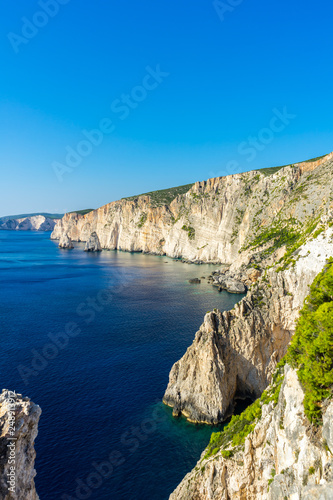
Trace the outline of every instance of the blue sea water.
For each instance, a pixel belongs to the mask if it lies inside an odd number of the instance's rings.
[[[49,233],[39,233],[0,231],[0,319],[1,341],[0,372],[1,386],[28,396],[43,409],[36,444],[36,487],[41,500],[79,499],[110,500],[165,500],[185,475],[195,464],[210,438],[211,428],[188,423],[185,419],[173,419],[171,410],[161,403],[172,364],[180,358],[191,343],[207,311],[216,307],[222,310],[231,308],[242,296],[219,292],[203,281],[200,285],[188,284],[190,278],[208,275],[215,267],[207,265],[198,266],[182,264],[167,258],[113,251],[94,254],[84,252],[81,243],[72,251],[59,250]],[[66,328],[74,333],[66,342],[61,334]],[[50,347],[50,335],[57,339],[58,347]]]

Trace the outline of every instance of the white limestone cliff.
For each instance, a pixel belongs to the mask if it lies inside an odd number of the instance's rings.
[[[66,214],[55,227],[51,237],[58,240],[65,233],[74,241],[88,241],[92,233],[96,232],[102,249],[113,249],[151,253],[178,258],[182,257],[194,261],[227,263],[237,267],[243,263],[248,264],[255,254],[265,249],[265,241],[262,248],[251,246],[259,230],[272,227],[273,222],[279,217],[284,221],[297,219],[299,226],[305,226],[309,219],[316,217],[329,209],[332,184],[332,175],[333,155],[330,154],[320,160],[287,166],[270,175],[263,171],[255,171],[197,182],[186,192],[167,204],[159,201],[158,192],[149,196],[143,195],[110,203],[85,215],[74,213]],[[273,263],[278,254],[274,254],[269,257]]]
[[[259,397],[270,382],[270,378],[278,362],[284,355],[295,328],[295,323],[311,283],[324,266],[328,258],[333,256],[333,227],[328,227],[323,232],[300,247],[296,264],[289,269],[277,272],[277,266],[267,270],[266,275],[253,285],[249,292],[231,311],[221,312],[216,310],[206,314],[203,324],[198,331],[192,344],[181,359],[174,364],[170,373],[169,383],[163,399],[166,404],[174,408],[175,415],[181,413],[191,421],[215,424],[224,420],[232,411],[236,397]]]
[[[286,365],[284,378],[276,407],[273,402],[262,406],[262,415],[251,433],[246,437],[244,445],[236,447],[228,458],[224,458],[221,451],[207,458],[204,453],[194,469],[187,475],[171,495],[169,500],[329,500],[333,498],[333,443],[331,438],[333,426],[333,402],[327,402],[323,414],[324,428],[315,432],[305,417],[303,404],[304,394],[295,371]]]
[[[34,216],[15,219],[9,219],[4,222],[0,223],[0,230],[32,231],[53,231],[57,223],[57,219],[51,219],[47,217],[40,215]]]

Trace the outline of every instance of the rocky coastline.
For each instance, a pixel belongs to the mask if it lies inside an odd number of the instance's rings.
[[[272,263],[276,262],[284,253],[283,242],[270,254],[264,255],[267,248],[268,238],[258,238],[258,234],[264,229],[268,233],[279,232],[278,222],[282,228],[297,220],[297,231],[322,214],[322,200],[329,200],[330,184],[332,173],[333,154],[329,154],[319,160],[299,163],[273,170],[260,170],[211,179],[193,184],[175,197],[170,196],[169,200],[162,199],[158,192],[115,201],[83,215],[76,213],[68,213],[57,224],[50,238],[57,240],[66,233],[73,241],[87,242],[95,232],[101,249],[113,249],[167,256],[187,262],[225,264],[239,269],[241,265],[259,265],[263,260]],[[313,171],[318,182],[314,185],[312,181]]]
[[[196,183],[166,203],[160,203],[153,193],[111,203],[84,215],[73,213],[65,215],[55,227],[51,237],[59,242],[60,248],[72,248],[74,241],[86,242],[85,251],[90,252],[113,249],[170,256],[184,263],[213,263],[219,267],[206,278],[198,277],[192,283],[199,285],[203,278],[221,291],[246,294],[233,309],[222,313],[216,309],[207,313],[201,326],[183,357],[172,366],[163,402],[173,408],[174,416],[183,415],[193,423],[219,424],[232,414],[237,398],[250,398],[256,401],[252,415],[243,421],[239,441],[228,441],[228,433],[218,438],[226,441],[212,449],[212,443],[204,451],[197,465],[183,480],[171,496],[171,500],[256,500],[331,498],[333,483],[332,403],[328,400],[323,403],[323,427],[315,432],[304,412],[304,389],[300,383],[295,368],[286,364],[276,380],[278,364],[285,355],[295,331],[296,322],[311,284],[333,253],[333,154],[315,160],[264,171],[254,171]],[[38,498],[33,485],[33,473],[30,466],[30,489],[24,499],[33,500]],[[38,418],[33,417],[31,436],[35,435]],[[33,450],[28,461],[33,468]],[[32,439],[26,449],[31,451]]]

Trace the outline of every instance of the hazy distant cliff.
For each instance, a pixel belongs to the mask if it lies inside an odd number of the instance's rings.
[[[41,215],[32,216],[19,218],[11,218],[4,221],[0,221],[0,230],[6,230],[29,231],[53,231],[58,220],[52,219]]]
[[[87,241],[92,233],[96,232],[102,248],[144,252],[210,262],[232,263],[249,260],[249,256],[257,252],[261,245],[265,245],[272,235],[267,233],[261,240],[257,238],[259,233],[275,228],[276,232],[285,225],[292,224],[295,231],[301,231],[309,223],[326,210],[329,204],[330,186],[326,181],[332,177],[332,154],[316,161],[311,161],[285,167],[275,171],[255,171],[197,182],[184,193],[166,202],[159,198],[159,192],[149,195],[143,195],[110,203],[83,216],[74,213],[65,215],[55,228],[51,237],[58,240],[65,233],[74,241]],[[316,168],[316,183],[312,182],[312,172]]]

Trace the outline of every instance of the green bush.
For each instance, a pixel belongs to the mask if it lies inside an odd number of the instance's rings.
[[[263,392],[262,396],[245,409],[240,415],[233,415],[228,425],[220,432],[212,433],[211,438],[204,457],[205,459],[217,453],[222,447],[222,456],[225,458],[229,458],[233,455],[233,450],[226,450],[225,448],[232,446],[234,447],[242,445],[245,441],[245,437],[253,431],[257,420],[261,418],[263,405],[273,401],[275,406],[277,403],[279,394],[283,379],[283,370],[284,362],[280,362],[273,377],[273,381],[270,387]]]
[[[231,458],[233,455],[233,451],[231,450],[223,450],[221,453],[222,457],[228,459],[226,458]]]
[[[195,229],[193,227],[185,225],[183,225],[181,229],[185,231],[187,231],[189,240],[193,240],[195,237]]]
[[[143,212],[137,225],[137,227],[142,228],[146,221],[147,221],[147,217],[148,217],[146,212]]]
[[[298,321],[295,334],[288,349],[286,359],[294,368],[298,368],[298,377],[305,391],[304,406],[305,412],[310,421],[315,424],[321,424],[321,401],[331,395],[331,387],[333,383],[333,259],[330,259],[324,269],[316,278],[310,288],[310,293],[306,300]]]

